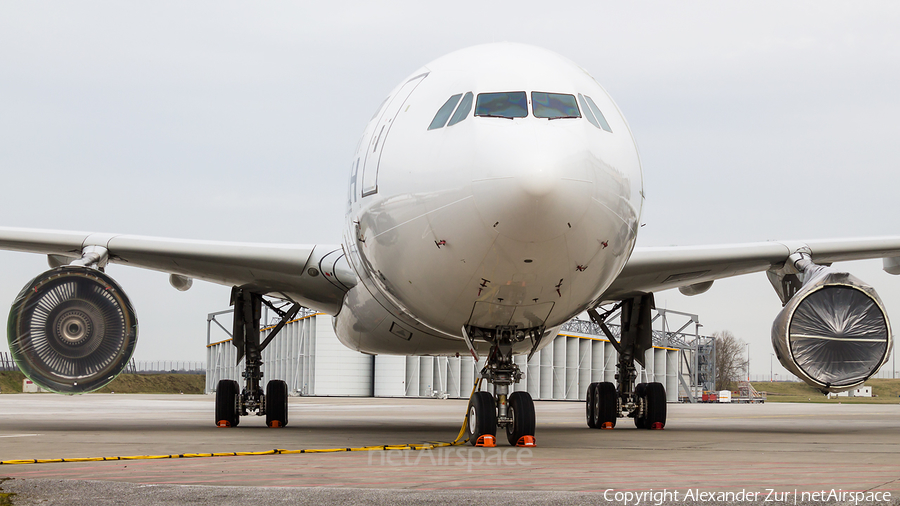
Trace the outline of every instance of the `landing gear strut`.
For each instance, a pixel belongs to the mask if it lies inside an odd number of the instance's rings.
[[[515,327],[499,327],[493,330],[476,329],[463,327],[463,334],[474,356],[474,349],[471,345],[470,334],[476,334],[492,343],[485,365],[481,372],[482,377],[494,386],[494,395],[481,391],[474,392],[469,402],[466,432],[470,444],[475,445],[481,436],[496,436],[498,426],[505,428],[508,442],[514,446],[527,444],[532,445],[535,429],[535,418],[534,403],[529,393],[521,391],[509,393],[510,386],[519,382],[523,375],[517,364],[514,363],[512,352],[513,343],[526,338],[526,334]],[[538,340],[542,334],[542,329],[535,331]]]
[[[632,417],[637,428],[650,429],[663,429],[666,421],[666,395],[664,386],[659,382],[635,384],[637,376],[635,361],[645,367],[644,358],[646,351],[652,348],[651,310],[654,305],[653,294],[646,294],[624,301],[601,315],[594,308],[588,311],[591,320],[599,325],[619,355],[616,377],[618,386],[610,382],[601,382],[593,383],[588,387],[586,399],[586,413],[587,423],[590,428],[610,429],[615,427],[617,417]],[[606,325],[604,320],[621,307],[621,339],[617,340]]]
[[[244,387],[241,392],[238,382],[233,380],[220,380],[217,385],[216,396],[216,424],[221,427],[233,427],[239,424],[241,416],[246,416],[254,412],[258,416],[266,416],[268,427],[285,427],[288,421],[288,386],[283,380],[270,380],[263,395],[260,382],[263,376],[261,353],[283,327],[299,312],[300,306],[296,303],[286,312],[274,306],[257,293],[235,287],[232,291],[232,303],[234,307],[232,342],[237,349],[237,364],[246,356],[245,369],[242,375]],[[261,309],[264,303],[282,317],[275,328],[271,330],[264,341],[260,342],[260,331]]]

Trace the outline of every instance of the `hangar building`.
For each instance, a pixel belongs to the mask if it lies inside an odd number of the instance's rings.
[[[477,362],[469,355],[454,357],[369,355],[350,350],[337,340],[330,315],[305,311],[286,326],[263,352],[263,383],[272,378],[286,380],[291,395],[468,398],[483,361]],[[584,400],[588,383],[599,381],[614,381],[617,354],[613,346],[593,322],[576,319],[565,324],[555,339],[527,361],[525,356],[516,356],[515,360],[525,375],[513,390],[527,390],[535,400]],[[714,382],[714,340],[700,335],[697,315],[659,309],[654,315],[654,347],[645,354],[645,367],[638,366],[638,382],[660,382],[665,386],[669,402],[688,400]],[[206,393],[212,393],[220,379],[240,380],[244,362],[236,363],[236,352],[227,329],[217,318],[224,317],[230,326],[230,310],[208,314]],[[617,338],[619,327],[614,316],[607,325]],[[673,319],[686,322],[673,332],[670,324]],[[224,338],[215,340],[214,334]]]

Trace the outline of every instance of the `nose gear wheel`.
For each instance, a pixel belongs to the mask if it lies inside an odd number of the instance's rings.
[[[509,405],[508,414],[510,421],[506,426],[507,438],[510,445],[516,446],[523,437],[529,436],[533,438],[535,430],[535,414],[533,401],[529,393],[521,391],[517,391],[512,393],[508,398]]]
[[[495,436],[499,425],[506,431],[508,442],[515,447],[520,441],[527,441],[529,446],[534,446],[535,414],[533,399],[527,392],[519,391],[510,393],[511,385],[518,383],[523,376],[522,372],[514,361],[512,351],[514,343],[530,337],[537,343],[543,333],[543,329],[532,329],[526,332],[513,327],[498,327],[494,329],[480,329],[463,327],[462,332],[474,356],[474,349],[470,336],[477,336],[486,340],[492,344],[481,373],[481,379],[486,380],[492,384],[494,393],[477,391],[473,393],[468,406],[468,421],[466,429],[470,444],[476,444],[482,436]]]
[[[470,399],[468,407],[468,418],[466,428],[466,435],[471,445],[475,445],[479,438],[486,435],[495,436],[497,428],[496,409],[493,396],[489,392],[479,391],[474,393]]]

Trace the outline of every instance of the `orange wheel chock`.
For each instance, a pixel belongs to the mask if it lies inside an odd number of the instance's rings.
[[[278,428],[283,427],[283,426],[280,421],[276,420],[273,420],[269,425],[270,428]]]
[[[217,426],[220,427],[231,427],[231,423],[226,420],[220,420],[217,422]]]
[[[612,422],[606,421],[608,422],[603,422],[601,426],[601,429],[607,429],[609,430],[614,429],[614,426]]]
[[[519,438],[516,445],[518,447],[535,447],[536,445],[534,436],[526,435]]]
[[[478,437],[476,441],[476,447],[496,447],[496,438],[492,435],[483,435]]]
[[[664,428],[664,424],[661,422],[655,422],[650,426],[651,430],[663,430]]]

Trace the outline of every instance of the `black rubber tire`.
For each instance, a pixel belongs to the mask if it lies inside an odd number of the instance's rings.
[[[615,427],[618,416],[618,393],[614,384],[610,382],[602,382],[597,384],[596,393],[597,403],[595,425],[598,428],[602,428],[604,423],[609,422]]]
[[[641,383],[636,385],[634,389],[634,393],[635,401],[638,402],[646,396],[646,391],[647,383]],[[646,420],[646,409],[643,417],[634,417],[634,421],[635,425],[638,429],[643,429],[647,427]],[[646,405],[646,399],[644,399],[645,407]]]
[[[236,427],[240,424],[241,410],[240,406],[241,392],[241,388],[239,382],[235,380],[231,380],[232,382],[234,391],[237,393],[237,399],[235,405],[234,423],[233,426]]]
[[[645,428],[651,429],[654,423],[660,423],[665,427],[667,410],[665,387],[661,383],[655,382],[647,384],[645,393],[646,403],[645,414],[646,412],[645,423]]]
[[[217,426],[222,426],[221,422],[225,422],[225,426],[230,427],[236,427],[239,422],[239,416],[237,408],[237,401],[239,393],[238,388],[238,384],[233,380],[220,380],[217,385],[216,394],[215,422]]]
[[[530,394],[524,391],[517,391],[509,395],[508,400],[508,414],[514,421],[506,427],[507,439],[511,446],[516,446],[520,438],[527,435],[534,436],[536,423],[535,418],[535,412],[533,400]]]
[[[493,395],[488,392],[480,391],[474,393],[470,399],[467,410],[466,433],[470,445],[474,446],[481,435],[491,435],[496,437],[497,422],[496,415],[496,409]]]
[[[266,392],[266,423],[268,427],[285,427],[288,423],[288,388],[286,382],[282,380],[271,380],[267,383]]]
[[[596,409],[597,387],[598,383],[591,383],[587,388],[585,404],[586,410],[586,421],[589,428],[597,428],[596,421]]]

